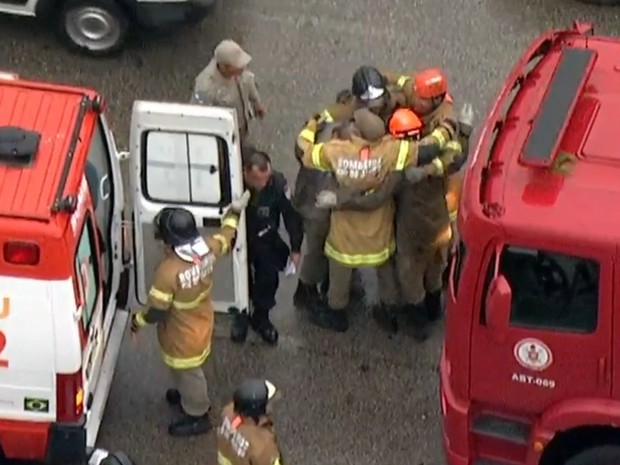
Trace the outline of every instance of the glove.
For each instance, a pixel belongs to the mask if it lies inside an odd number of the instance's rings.
[[[336,193],[332,191],[327,190],[323,190],[318,193],[316,198],[315,207],[323,209],[334,208],[337,204],[338,199]]]
[[[427,171],[422,167],[417,167],[413,166],[409,167],[405,170],[405,176],[408,182],[412,184],[418,183],[427,177],[428,175]]]
[[[462,135],[469,136],[473,132],[474,110],[472,104],[466,103],[461,107],[459,114],[459,129]]]
[[[250,190],[246,190],[242,195],[242,196],[237,199],[233,200],[229,206],[229,211],[237,214],[241,214],[248,204],[251,196]]]

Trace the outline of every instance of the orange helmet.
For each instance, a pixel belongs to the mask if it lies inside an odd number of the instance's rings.
[[[412,137],[419,136],[423,126],[421,119],[410,109],[406,108],[399,108],[394,112],[389,121],[389,131],[392,136],[399,138]]]
[[[422,98],[430,99],[443,96],[447,93],[447,79],[439,69],[427,69],[414,76],[414,88],[416,95]]]

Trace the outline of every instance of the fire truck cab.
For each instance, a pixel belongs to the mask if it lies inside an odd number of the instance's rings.
[[[119,153],[105,114],[104,98],[92,90],[21,80],[16,76],[0,72],[0,459],[36,460],[54,464],[85,463],[87,451],[95,444],[128,320],[130,305],[144,305],[151,277],[163,250],[154,241],[153,217],[164,206],[182,206],[192,211],[205,231],[218,227],[224,207],[244,192],[235,113],[227,109],[160,102],[134,102],[129,152]],[[215,276],[215,307],[223,312],[232,306],[245,309],[248,303],[244,216],[232,256],[220,263]]]
[[[620,100],[620,40],[592,35],[591,25],[576,23],[572,29],[550,32],[535,40],[513,69],[487,117],[466,175],[458,220],[461,240],[452,263],[447,300],[446,334],[440,362],[440,398],[444,441],[448,465],[612,465],[620,463],[620,338],[620,300],[615,296],[620,287],[620,219],[612,210],[620,203],[620,157],[616,142]]]

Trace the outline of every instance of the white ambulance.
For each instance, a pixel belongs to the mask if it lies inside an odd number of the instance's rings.
[[[153,217],[165,206],[183,206],[193,212],[203,229],[217,228],[225,206],[244,191],[235,114],[227,109],[171,103],[135,102],[131,122],[130,153],[120,155],[105,117],[105,101],[93,90],[21,80],[9,74],[0,74],[0,451],[5,458],[35,460],[64,465],[85,462],[87,448],[94,445],[103,416],[128,318],[128,306],[146,304],[147,289],[162,251],[154,244]],[[220,263],[215,275],[214,299],[217,310],[225,311],[231,306],[248,309],[245,219],[242,215],[239,235],[232,255]],[[123,190],[122,162],[128,165],[130,192]]]

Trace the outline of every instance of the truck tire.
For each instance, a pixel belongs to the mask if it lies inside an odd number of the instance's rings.
[[[583,3],[601,6],[620,6],[620,0],[579,0]]]
[[[616,465],[620,464],[620,446],[600,446],[598,447],[590,448],[574,456],[565,462],[565,465]]]
[[[130,20],[129,16],[120,4],[114,0],[66,0],[62,4],[56,19],[58,34],[65,44],[74,51],[93,57],[109,56],[119,53],[123,48],[127,38]]]

